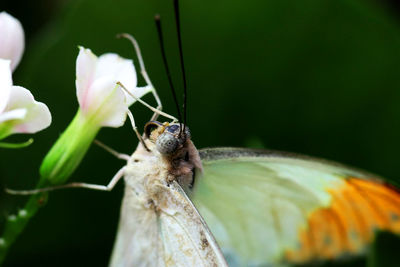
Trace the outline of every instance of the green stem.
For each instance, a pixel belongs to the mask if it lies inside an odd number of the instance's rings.
[[[5,224],[3,235],[0,239],[0,265],[3,263],[8,253],[9,249],[14,242],[22,232],[28,223],[31,217],[35,215],[39,208],[45,204],[47,200],[48,193],[44,193],[31,196],[23,209],[19,210],[18,214],[14,215],[9,215]],[[42,187],[39,182],[38,187]]]
[[[79,109],[77,113],[72,121],[47,154],[42,163],[40,169],[40,173],[41,177],[36,188],[42,188],[52,185],[56,185],[65,183],[79,165],[87,151],[100,129],[95,120],[85,117]],[[30,220],[45,203],[47,199],[47,193],[44,193],[31,196],[23,209],[15,215],[8,216],[0,242],[0,265],[2,264],[7,254],[10,247],[22,232]]]
[[[4,142],[0,142],[0,148],[5,148],[14,149],[23,148],[28,146],[32,144],[33,143],[33,139],[31,137],[29,140],[21,143],[12,143]]]

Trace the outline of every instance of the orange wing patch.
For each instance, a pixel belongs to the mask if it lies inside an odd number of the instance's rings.
[[[375,229],[392,231],[400,234],[400,193],[386,185],[377,181],[365,180],[351,177],[346,180],[345,185],[339,189],[332,190],[328,190],[332,196],[332,202],[331,207],[316,210],[309,215],[307,228],[299,231],[299,243],[298,248],[285,251],[285,257],[287,261],[295,263],[303,263],[313,260],[334,259],[345,255],[362,253],[365,249],[367,245],[373,241]]]

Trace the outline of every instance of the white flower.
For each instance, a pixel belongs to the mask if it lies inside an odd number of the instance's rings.
[[[5,12],[1,12],[0,15],[0,58],[7,59],[11,60],[11,69],[13,72],[20,61],[24,50],[24,32],[21,23],[17,19]]]
[[[76,82],[77,96],[80,107],[84,115],[88,117],[94,116],[100,126],[119,127],[124,124],[128,107],[136,101],[121,89],[116,82],[121,82],[135,97],[139,98],[153,89],[150,87],[137,87],[137,78],[135,69],[132,61],[111,53],[105,54],[98,57],[91,52],[91,50],[80,47],[80,51],[76,63]]]
[[[137,87],[137,78],[135,69],[132,61],[120,57],[116,54],[107,53],[98,57],[91,52],[91,50],[80,47],[80,49],[76,64],[76,82],[77,96],[80,107],[75,117],[53,146],[44,159],[40,168],[40,174],[43,179],[47,179],[51,184],[60,184],[65,182],[77,168],[100,129],[105,126],[110,127],[118,127],[123,125],[127,116],[128,108],[135,100],[121,89],[117,82],[122,83],[137,99],[145,94],[152,91],[152,87]]]
[[[10,60],[0,59],[0,140],[11,134],[16,133],[35,133],[49,126],[51,122],[51,115],[48,108],[45,104],[36,101],[30,91],[20,86],[13,86],[12,82],[10,64],[11,64]]]

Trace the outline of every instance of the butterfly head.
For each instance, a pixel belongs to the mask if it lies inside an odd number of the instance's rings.
[[[156,144],[156,148],[162,155],[171,155],[176,153],[179,149],[183,147],[187,140],[189,140],[191,137],[190,131],[188,127],[184,127],[182,124],[176,123],[169,123],[167,122],[163,123],[156,121],[149,121],[145,126],[145,135],[147,139]],[[181,131],[181,127],[183,128]]]
[[[154,144],[156,149],[169,163],[169,172],[178,182],[187,193],[188,193],[194,185],[196,169],[198,173],[202,173],[202,166],[199,154],[191,140],[191,134],[189,128],[184,126],[183,124],[175,123],[169,123],[167,122],[163,123],[156,121],[150,121],[145,126],[144,132],[146,139]]]

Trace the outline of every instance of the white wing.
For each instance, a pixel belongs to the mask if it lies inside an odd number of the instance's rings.
[[[117,235],[110,263],[110,266],[117,267],[126,267],[137,266],[141,267],[152,266],[163,266],[157,262],[160,258],[159,254],[162,249],[162,245],[158,230],[156,213],[152,210],[145,207],[138,198],[130,186],[126,186],[120,214],[120,218]]]
[[[138,197],[132,188],[127,184],[124,199],[122,204],[120,220],[117,236],[111,259],[110,266],[116,267],[147,266],[227,266],[224,257],[206,224],[181,187],[174,181],[168,186],[159,183],[155,184],[153,188],[156,192],[155,204],[147,206]]]
[[[162,194],[164,198],[160,207],[159,217],[159,224],[161,237],[164,247],[164,260],[165,266],[227,266],[224,258],[214,238],[204,221],[183,190],[178,183],[174,181],[169,187],[160,186],[160,189],[164,191]]]

